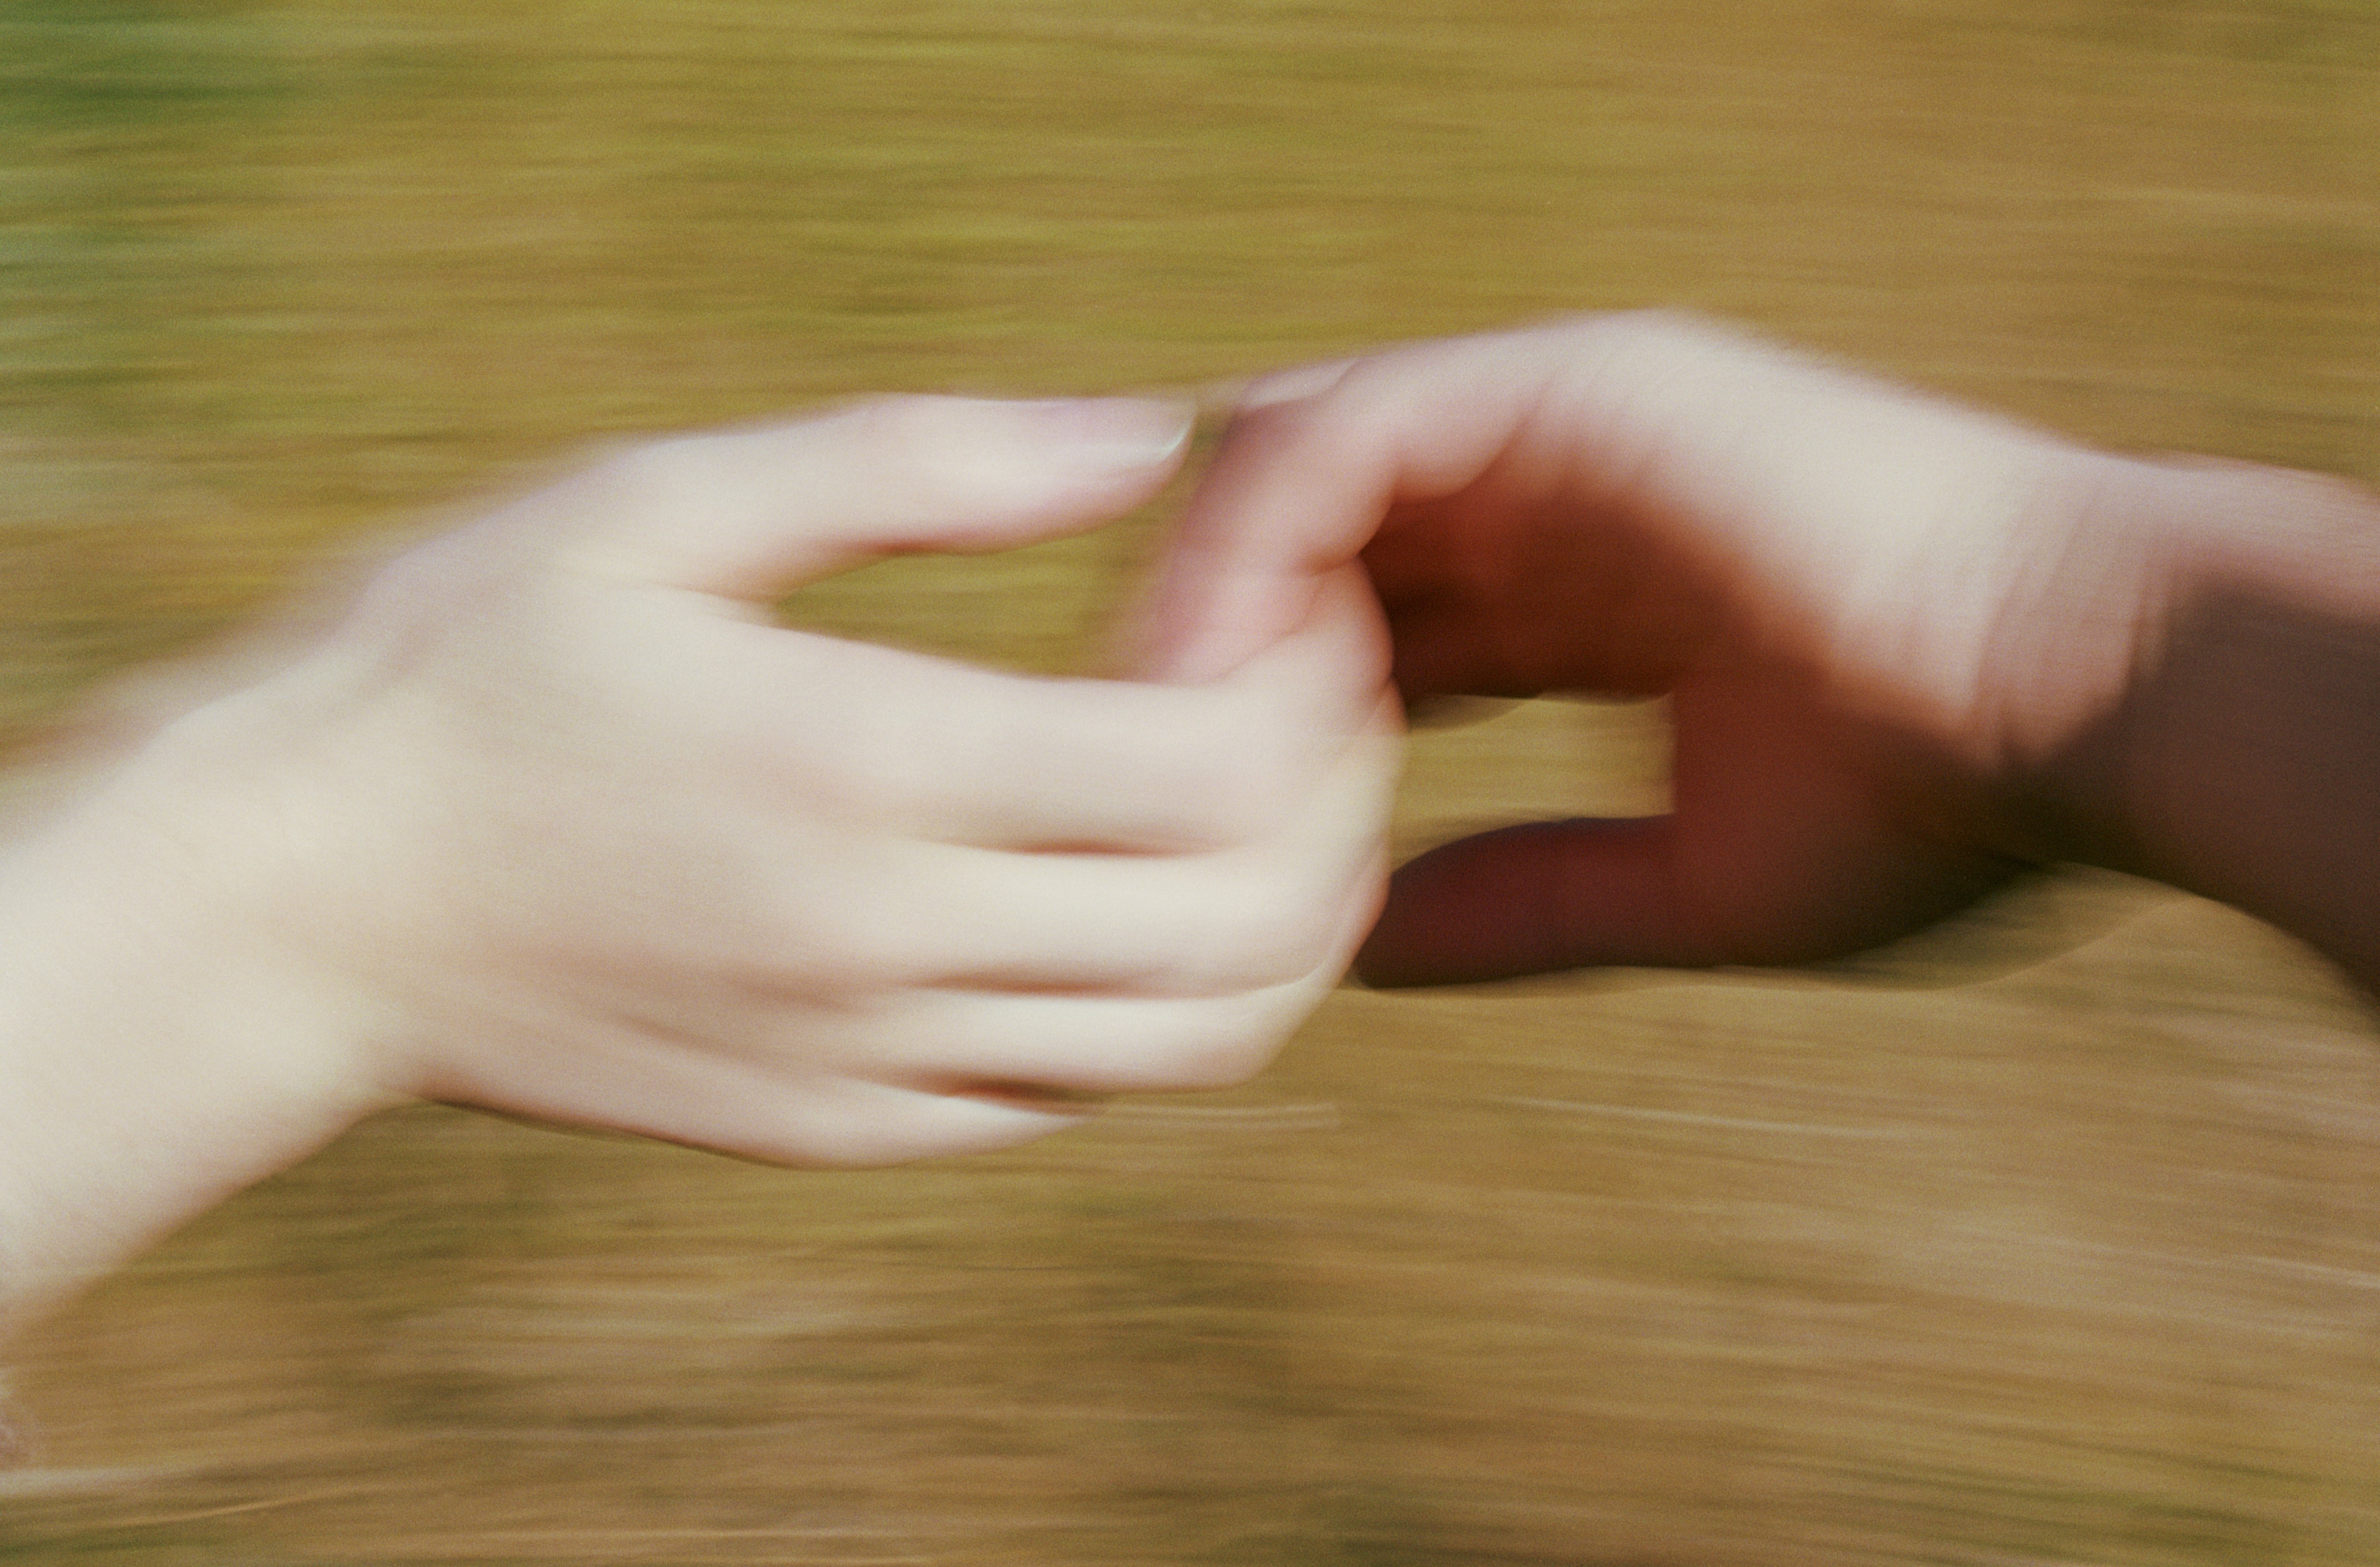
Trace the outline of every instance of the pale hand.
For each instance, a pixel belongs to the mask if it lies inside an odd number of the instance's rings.
[[[1030,678],[780,627],[771,607],[796,585],[894,550],[997,548],[1094,525],[1149,498],[1178,462],[1183,415],[1145,403],[1011,404],[900,398],[779,428],[679,439],[631,451],[397,559],[335,627],[280,671],[170,722],[90,795],[0,861],[0,922],[11,932],[0,1024],[0,1301],[53,1293],[377,1106],[419,1095],[797,1163],[854,1165],[999,1147],[1073,1122],[1100,1093],[1220,1086],[1253,1074],[1337,980],[1376,913],[1399,733],[1376,604],[1355,572],[1341,573],[1293,626],[1226,680],[1194,686]]]

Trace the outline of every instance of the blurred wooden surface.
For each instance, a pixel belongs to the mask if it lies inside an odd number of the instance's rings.
[[[2023,889],[1946,932],[1828,974],[1597,975],[1425,997],[1340,994],[1269,1078],[1236,1093],[1125,1105],[1094,1128],[1002,1157],[868,1175],[800,1175],[428,1109],[388,1116],[191,1229],[15,1349],[15,1392],[44,1429],[39,1465],[0,1477],[0,1558],[17,1561],[1123,1563],[2332,1567],[2380,1561],[2380,1088],[2370,1013],[2288,943],[2222,910],[2095,877]],[[2361,0],[373,0],[273,8],[216,0],[0,1],[0,733],[30,737],[96,678],[234,621],[320,556],[615,434],[750,417],[875,388],[1026,392],[1199,383],[1384,340],[1647,302],[1702,307],[2115,443],[2219,452],[2380,477],[2380,13]],[[1075,659],[1160,519],[996,561],[901,562],[804,596],[815,623],[1047,669]],[[1410,846],[1480,822],[1658,799],[1657,714],[1541,704],[1419,741],[1401,836]]]

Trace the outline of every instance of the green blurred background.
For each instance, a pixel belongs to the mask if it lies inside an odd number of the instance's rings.
[[[82,1562],[1117,1563],[2339,1567],[2380,1561],[2380,1067],[2371,1013],[2289,944],[2233,914],[2107,877],[2031,886],[1944,932],[1826,974],[1608,974],[1415,997],[1342,993],[1265,1079],[1239,1092],[1123,1105],[1094,1127],[1007,1155],[877,1175],[789,1174],[428,1108],[387,1116],[179,1236],[13,1350],[15,1396],[45,1432],[36,1466],[0,1476],[0,1558]],[[1373,343],[1611,306],[1689,305],[2124,446],[2180,446],[2380,477],[2380,6],[2360,0],[360,0],[0,1],[0,740],[33,741],[94,681],[238,621],[319,560],[619,434],[747,418],[874,389],[1023,392],[1203,384]],[[814,622],[1048,669],[1072,664],[1163,517],[990,561],[903,561],[803,596]],[[1399,832],[1409,846],[1490,819],[1658,805],[1658,713],[1541,703],[1419,742]]]

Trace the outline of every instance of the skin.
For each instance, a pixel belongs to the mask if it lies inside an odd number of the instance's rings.
[[[1392,627],[1395,679],[1408,700],[1572,693],[1668,696],[1676,726],[1674,813],[1650,821],[1534,823],[1446,845],[1401,869],[1358,972],[1384,986],[1484,980],[1590,965],[1777,963],[1826,958],[1876,944],[1941,918],[2027,867],[2063,859],[2116,867],[2231,901],[2313,942],[2370,987],[2380,966],[2380,500],[2343,481],[2242,464],[2121,456],[1863,376],[1690,318],[1635,314],[1415,345],[1281,375],[1255,388],[1193,504],[1145,618],[1148,657],[1177,678],[1212,678],[1257,656],[1350,563],[1368,571]]]
[[[778,428],[637,447],[401,556],[279,663],[140,731],[118,760],[0,854],[0,1318],[20,1321],[212,1202],[316,1149],[362,1115],[417,1097],[632,1132],[792,1164],[862,1165],[999,1147],[1073,1124],[1113,1091],[1217,1087],[1252,1075],[1338,980],[1378,907],[1399,730],[1376,601],[1353,570],[1322,585],[1296,623],[1227,678],[1194,686],[1026,678],[781,628],[770,608],[792,586],[894,550],[997,548],[1094,526],[1150,498],[1180,461],[1187,411],[1126,400],[1031,404],[899,398]]]
[[[1597,964],[1783,962],[1853,950],[1937,919],[2030,864],[2082,859],[2228,899],[2306,938],[2370,987],[2380,970],[2380,500],[2338,480],[2242,465],[2119,456],[1818,363],[1705,323],[1659,316],[1587,319],[1298,370],[1256,389],[1201,487],[1135,633],[1140,682],[1032,680],[780,628],[770,609],[791,586],[894,550],[995,548],[1092,526],[1149,498],[1179,462],[1184,414],[1130,401],[1023,405],[905,398],[781,428],[639,447],[398,558],[331,622],[134,733],[114,762],[0,849],[0,1322],[20,1321],[186,1218],[387,1105],[423,1096],[801,1163],[865,1164],[1000,1146],[1072,1123],[1098,1094],[1234,1082],[1258,1069],[1354,957],[1375,984],[1441,983]],[[1408,700],[1567,691],[1668,695],[1678,725],[1675,813],[1651,822],[1536,824],[1448,845],[1400,871],[1374,930],[1399,727],[1390,675]]]

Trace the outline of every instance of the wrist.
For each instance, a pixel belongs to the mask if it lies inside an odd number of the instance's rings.
[[[15,839],[0,856],[0,1329],[25,1319],[229,1194],[298,1160],[393,1098],[373,1084],[360,1046],[363,1036],[325,976],[313,975],[273,938],[291,879],[260,800],[247,798],[238,768],[220,765],[171,725],[69,810]]]
[[[2314,944],[2368,985],[2380,985],[2380,498],[2336,478],[2230,463],[2142,462],[2118,500],[2124,529],[2153,540],[2158,576],[2147,595],[2123,691],[2061,748],[2046,771],[2072,858],[2157,879],[2240,907]]]

